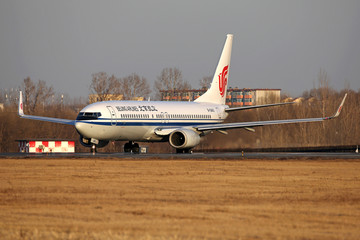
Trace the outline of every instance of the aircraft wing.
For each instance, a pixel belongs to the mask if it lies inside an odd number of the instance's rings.
[[[295,123],[314,122],[318,122],[326,120],[329,120],[338,117],[340,113],[344,103],[347,96],[347,94],[346,93],[335,114],[334,115],[330,117],[316,118],[294,119],[278,120],[263,121],[247,122],[232,123],[216,124],[210,124],[204,125],[194,126],[195,129],[199,131],[216,130],[224,130],[238,128],[249,128],[253,127],[271,125],[282,124]]]
[[[294,102],[287,102],[285,103],[266,104],[264,105],[248,106],[240,107],[230,108],[226,108],[225,111],[227,112],[234,111],[245,110],[257,108],[261,108],[275,106],[291,104],[296,103]]]
[[[23,109],[22,92],[21,90],[20,93],[19,102],[18,113],[21,118],[36,120],[49,122],[65,124],[70,125],[75,125],[75,121],[73,120],[56,118],[46,117],[29,115],[25,115]]]
[[[21,118],[28,119],[43,121],[57,123],[65,124],[70,125],[75,125],[75,121],[74,120],[64,119],[57,118],[45,117],[40,116],[26,115],[20,115]]]

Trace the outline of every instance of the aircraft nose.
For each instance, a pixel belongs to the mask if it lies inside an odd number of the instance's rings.
[[[84,123],[82,123],[78,121],[76,121],[75,124],[75,129],[81,134],[83,134],[84,130]]]

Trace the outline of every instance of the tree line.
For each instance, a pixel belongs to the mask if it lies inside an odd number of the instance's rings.
[[[90,88],[91,93],[99,96],[99,101],[107,100],[109,96],[114,95],[122,95],[122,100],[130,100],[135,99],[140,97],[144,99],[148,99],[151,93],[151,89],[145,77],[142,77],[135,73],[125,77],[121,78],[111,75],[111,76],[104,72],[100,72],[92,75],[92,79],[91,83]],[[161,98],[161,90],[176,90],[191,89],[191,85],[183,79],[182,74],[180,70],[176,68],[164,68],[161,73],[155,81],[154,86],[154,92],[153,99],[160,100]]]
[[[329,79],[325,71],[320,70],[318,77],[318,87],[313,89],[304,91],[302,95],[299,99],[298,103],[284,106],[240,111],[230,114],[225,122],[241,122],[262,121],[282,119],[286,119],[324,117],[333,116],[346,92],[348,96],[339,117],[328,121],[308,123],[302,123],[275,125],[259,127],[255,128],[255,132],[247,131],[244,129],[237,129],[228,131],[229,135],[216,134],[210,135],[200,148],[207,149],[214,149],[223,147],[231,149],[252,148],[312,147],[325,146],[360,145],[360,88],[357,92],[348,88],[343,89],[338,91],[329,86]],[[285,101],[288,97],[284,95],[281,100]]]
[[[229,130],[227,135],[215,132],[204,137],[200,145],[195,149],[231,149],[254,148],[290,147],[346,145],[360,145],[360,88],[357,92],[348,88],[337,90],[331,88],[325,71],[320,71],[318,78],[319,86],[303,93],[301,103],[284,106],[240,111],[230,113],[226,122],[238,122],[300,118],[331,116],[337,108],[344,94],[348,93],[344,108],[339,118],[329,121],[318,123],[289,124],[261,127],[255,128],[255,132],[251,132],[244,129]],[[4,108],[0,110],[0,152],[18,152],[18,147],[15,139],[34,139],[45,138],[68,139],[76,140],[76,151],[85,152],[90,150],[81,145],[78,140],[79,137],[74,127],[65,125],[21,119],[17,116],[18,91],[7,92],[0,90],[0,102],[6,102]],[[79,98],[71,98],[67,95],[56,93],[53,87],[47,85],[45,81],[39,80],[35,82],[28,77],[23,82],[19,88],[23,91],[24,97],[25,113],[35,115],[63,118],[75,119],[78,113],[87,103],[87,99]],[[100,99],[108,94],[122,94],[125,101],[137,97],[142,97],[147,100],[151,93],[150,87],[146,79],[134,73],[126,77],[121,78],[102,72],[92,74],[92,80],[90,84],[90,92],[98,95]],[[154,86],[155,94],[154,98],[160,99],[160,90],[191,89],[190,84],[182,78],[181,71],[175,68],[165,68],[156,80]],[[140,145],[149,147],[149,152],[173,152],[172,148],[167,143],[140,143]],[[99,151],[107,152],[114,151],[122,152],[124,142],[114,142]],[[212,79],[205,76],[201,81],[201,86],[207,88]],[[282,96],[283,102],[288,96]]]

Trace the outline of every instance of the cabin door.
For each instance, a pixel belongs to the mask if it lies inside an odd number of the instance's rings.
[[[109,110],[111,117],[111,126],[116,126],[117,124],[116,113],[113,107],[109,106],[107,106],[108,111]]]

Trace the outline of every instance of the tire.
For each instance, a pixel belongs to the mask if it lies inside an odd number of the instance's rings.
[[[129,141],[128,143],[125,143],[124,148],[124,152],[126,153],[130,153],[132,149],[132,145]]]
[[[133,153],[138,154],[140,153],[140,148],[138,143],[135,143],[133,144],[131,149]]]

